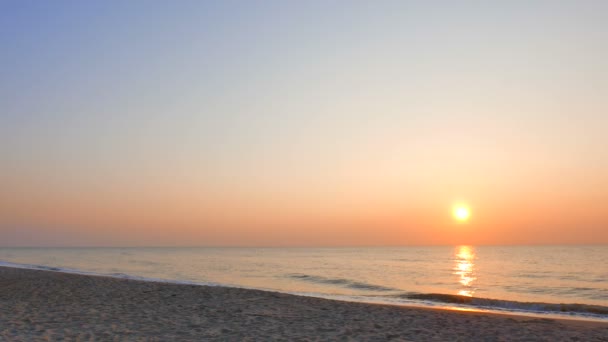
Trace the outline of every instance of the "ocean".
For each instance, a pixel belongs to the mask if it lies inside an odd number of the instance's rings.
[[[437,247],[305,248],[221,248],[203,247],[181,248],[158,247],[132,248],[0,248],[0,265],[148,280],[195,284],[218,285],[261,289],[301,295],[352,301],[535,315],[608,321],[608,246],[443,246]]]

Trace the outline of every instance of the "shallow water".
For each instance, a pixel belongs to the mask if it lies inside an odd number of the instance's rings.
[[[78,270],[124,277],[133,276],[200,283],[208,283],[257,288],[350,300],[436,306],[448,305],[463,308],[475,308],[521,312],[536,312],[608,319],[608,246],[527,246],[491,247],[458,246],[454,247],[329,248],[0,248],[0,261]]]

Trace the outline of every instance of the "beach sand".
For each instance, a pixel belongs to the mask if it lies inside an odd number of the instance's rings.
[[[608,323],[562,320],[482,313],[345,302],[255,290],[222,287],[173,284],[35,270],[0,267],[0,341],[34,341],[43,340],[90,341],[266,341],[273,340],[308,341],[539,341],[608,341]]]

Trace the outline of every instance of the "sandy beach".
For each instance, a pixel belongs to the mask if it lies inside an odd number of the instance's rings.
[[[469,312],[465,312],[344,302],[247,289],[172,284],[34,270],[0,267],[0,341],[13,341],[63,340],[70,341],[215,341],[257,341],[280,340],[307,341],[538,341],[608,341],[608,323],[568,320],[559,320]]]

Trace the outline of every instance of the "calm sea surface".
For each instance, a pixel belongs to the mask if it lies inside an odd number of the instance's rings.
[[[183,282],[214,284],[265,289],[300,294],[349,300],[468,309],[566,315],[608,320],[608,246],[552,246],[490,247],[459,246],[453,247],[347,248],[0,248],[0,261],[7,265],[77,272],[88,272],[123,277],[141,277]]]

